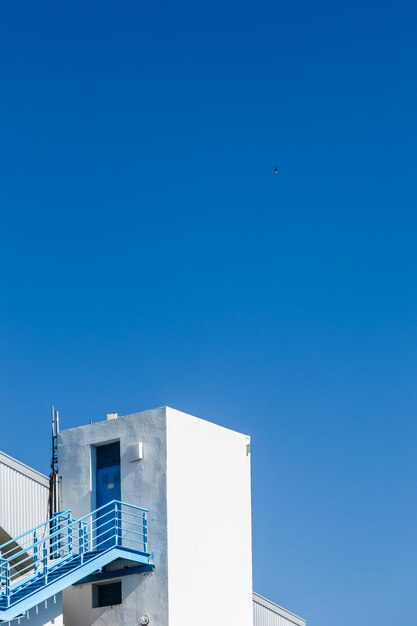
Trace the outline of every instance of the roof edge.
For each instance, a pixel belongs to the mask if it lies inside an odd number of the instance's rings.
[[[306,620],[302,618],[282,607],[253,591],[253,601],[275,613],[285,618],[293,623],[297,626],[306,626]]]
[[[31,479],[37,482],[43,486],[47,488],[49,487],[49,480],[47,476],[16,459],[1,451],[0,452],[0,463],[1,463],[9,467]]]

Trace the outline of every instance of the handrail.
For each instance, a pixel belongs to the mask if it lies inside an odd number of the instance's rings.
[[[133,509],[148,513],[148,509],[120,501],[113,500],[108,503],[81,517],[76,519],[71,517],[71,525],[78,523],[105,509],[110,509],[108,515],[112,514],[111,505],[115,505],[126,506]],[[71,513],[70,508],[61,512],[55,513],[53,517],[39,525],[15,538],[12,539],[0,546],[0,559],[2,554],[4,547],[12,543],[16,544],[21,539],[26,536],[33,535],[34,532],[40,528],[50,524],[54,519]],[[26,554],[35,544],[51,538],[61,534],[63,529],[58,528],[58,529],[23,549],[18,552],[14,552],[12,556],[4,560],[14,560],[22,554]]]
[[[28,531],[26,531],[20,535],[16,537],[11,539],[4,543],[0,545],[0,554],[4,547],[12,543],[16,543],[20,541],[24,537],[34,533],[37,530],[46,525],[49,525],[54,519],[58,517],[72,512],[69,508],[67,510],[56,512],[52,517],[33,528]]]
[[[42,580],[44,586],[48,584],[48,577],[52,575],[61,579],[65,574],[58,569],[63,564],[74,563],[73,568],[79,567],[84,563],[86,558],[94,558],[97,553],[105,552],[115,547],[125,548],[147,556],[148,526],[147,515],[148,509],[120,501],[114,500],[77,519],[73,518],[70,510],[58,512],[49,520],[14,539],[0,546],[0,610],[3,599],[6,607],[10,607],[13,601],[17,602],[16,595],[27,589],[24,593],[30,594],[29,588],[32,582]],[[22,545],[22,538],[26,538],[27,545],[15,547],[18,539]],[[46,531],[43,537],[37,538],[40,527]]]
[[[52,538],[57,537],[62,534],[66,527],[62,527],[53,532],[49,532],[46,536],[36,540],[32,543],[21,549],[17,552],[14,550],[10,557],[5,558],[3,555],[3,547],[11,543],[9,542],[0,546],[0,562],[16,561],[16,558],[23,554],[27,555],[35,546],[48,541]],[[36,531],[42,526],[42,524],[34,529],[25,533],[20,537],[18,539],[31,535],[35,536]],[[68,526],[74,524],[77,520],[71,517],[68,517]],[[53,518],[44,523],[43,526],[49,526],[50,524],[58,515],[57,513]],[[12,539],[12,543],[17,543],[17,540]],[[10,550],[5,553],[7,554],[12,551]],[[27,559],[22,559],[23,560],[18,562],[21,562]]]
[[[150,512],[149,511],[148,509],[120,501],[116,500],[112,500],[91,512],[82,517],[77,519],[76,521],[82,521],[86,518],[100,511],[105,508],[109,507],[111,505],[117,504],[142,511],[146,513]]]

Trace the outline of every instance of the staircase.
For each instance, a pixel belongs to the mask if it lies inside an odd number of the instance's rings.
[[[78,582],[119,558],[125,559],[141,565],[145,568],[151,566],[151,557],[147,547],[147,510],[142,508],[118,501],[113,501],[79,519],[74,519],[69,511],[59,512],[50,520],[20,536],[0,545],[0,622],[9,621],[69,586]]]

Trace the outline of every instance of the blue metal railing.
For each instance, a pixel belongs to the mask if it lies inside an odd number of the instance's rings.
[[[0,545],[0,607],[10,607],[26,588],[29,593],[29,588],[35,580],[41,582],[43,586],[47,585],[49,576],[53,573],[57,579],[58,569],[65,564],[73,564],[74,568],[83,564],[86,559],[115,547],[119,547],[142,553],[147,553],[147,509],[117,501],[113,501],[78,519],[74,519],[69,510],[57,513],[53,518],[12,540]],[[61,574],[68,573],[68,569]]]

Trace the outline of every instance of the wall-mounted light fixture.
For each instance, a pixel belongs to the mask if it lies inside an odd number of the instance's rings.
[[[143,459],[144,457],[143,442],[136,442],[138,443],[130,444],[127,449],[129,462],[133,462],[138,461]]]

